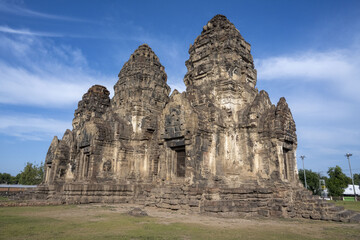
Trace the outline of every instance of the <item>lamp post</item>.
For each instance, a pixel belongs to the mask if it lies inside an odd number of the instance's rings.
[[[352,181],[353,188],[354,194],[354,200],[357,201],[356,195],[355,184],[354,186],[354,181],[351,168],[350,159],[350,157],[353,155],[350,153],[346,153],[345,157],[346,156],[347,157],[349,165],[350,173]]]
[[[304,166],[304,160],[305,156],[303,155],[299,157],[302,159],[303,167],[304,177],[305,183],[305,187],[307,190],[308,186],[307,188],[306,174]]]

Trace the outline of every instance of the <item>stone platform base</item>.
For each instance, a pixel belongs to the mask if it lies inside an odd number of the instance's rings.
[[[293,188],[290,184],[282,183],[276,183],[270,186],[264,187],[257,184],[247,183],[238,188],[214,187],[194,187],[178,185],[171,185],[155,186],[152,184],[134,184],[130,185],[112,184],[66,184],[59,186],[54,185],[48,186],[41,186],[22,196],[23,199],[37,199],[66,204],[109,203],[134,203],[149,206],[174,210],[184,210],[223,217],[252,217],[256,216],[269,217],[300,218],[344,222],[360,222],[360,213],[344,209],[343,207],[339,207],[318,198],[305,189]]]

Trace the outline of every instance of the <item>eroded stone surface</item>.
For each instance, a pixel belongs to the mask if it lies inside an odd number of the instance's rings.
[[[189,59],[186,63],[188,71],[184,78],[187,91],[180,93],[176,90],[169,96],[170,91],[165,70],[158,58],[148,45],[142,45],[132,54],[119,73],[119,79],[114,88],[114,96],[111,100],[107,89],[96,84],[84,95],[75,112],[72,130],[67,130],[60,141],[56,136],[50,146],[46,159],[46,169],[44,183],[37,190],[39,196],[68,203],[113,202],[133,202],[175,210],[182,209],[224,216],[271,216],[294,217],[342,221],[356,221],[360,218],[352,213],[336,209],[312,197],[309,192],[303,190],[299,183],[295,156],[297,143],[295,122],[284,97],[276,105],[272,104],[267,93],[256,88],[256,73],[249,45],[235,27],[225,16],[217,15],[207,23],[189,50]]]

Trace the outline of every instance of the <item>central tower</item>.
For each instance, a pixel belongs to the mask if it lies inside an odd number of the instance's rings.
[[[193,100],[195,105],[200,105],[210,100],[215,106],[225,110],[235,119],[235,112],[240,110],[253,101],[257,93],[255,88],[257,77],[253,62],[253,58],[250,52],[250,44],[246,42],[234,25],[224,16],[220,15],[215,15],[203,28],[201,35],[196,38],[193,45],[190,46],[189,52],[190,56],[188,61],[186,61],[186,66],[188,70],[184,80],[188,93],[194,96]]]

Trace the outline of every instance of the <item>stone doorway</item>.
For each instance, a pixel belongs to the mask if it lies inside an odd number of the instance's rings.
[[[289,149],[283,148],[283,155],[284,171],[284,179],[288,179],[288,161],[287,157],[288,159],[287,155],[289,151]]]
[[[181,147],[183,148],[175,149],[176,155],[176,176],[179,177],[185,177],[185,162],[186,154],[185,147]]]
[[[85,154],[83,158],[82,171],[82,179],[87,179],[89,174],[90,162],[90,155],[86,154]]]

